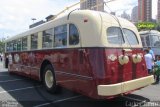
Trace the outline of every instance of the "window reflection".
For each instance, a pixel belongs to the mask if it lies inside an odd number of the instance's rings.
[[[138,45],[138,42],[137,37],[134,32],[128,29],[123,29],[124,33],[126,37],[125,40],[128,44],[133,45]]]
[[[159,37],[158,35],[153,35],[152,38],[152,45],[156,47],[159,47],[160,46],[160,42]]]
[[[43,38],[42,47],[45,48],[51,48],[53,43],[53,29],[51,29],[43,31]]]
[[[22,39],[22,50],[27,50],[27,37],[23,38]]]
[[[38,33],[34,33],[36,34],[32,34],[31,37],[31,49],[37,49],[38,47]]]
[[[120,44],[124,43],[123,37],[122,34],[121,29],[117,27],[111,27],[107,29],[107,38],[109,43],[114,44]]]
[[[55,36],[54,43],[54,47],[62,47],[67,46],[67,25],[64,25],[56,27],[54,29],[54,38]]]
[[[69,44],[72,45],[77,45],[79,42],[79,36],[78,31],[75,25],[71,24],[69,26]]]

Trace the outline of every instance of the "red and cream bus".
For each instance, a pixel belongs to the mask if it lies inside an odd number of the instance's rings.
[[[8,72],[14,73],[26,76],[43,82],[47,90],[51,92],[55,92],[57,86],[61,86],[74,91],[90,97],[95,99],[114,97],[118,95],[126,94],[138,89],[142,88],[154,82],[153,76],[148,75],[144,59],[144,55],[142,49],[142,45],[140,37],[136,28],[133,24],[126,20],[121,18],[118,18],[107,13],[100,12],[96,11],[86,10],[77,10],[68,14],[62,15],[55,18],[55,19],[37,27],[30,29],[30,30],[10,38],[6,42],[6,51],[5,55],[9,60]]]
[[[160,47],[159,49],[160,45],[160,32],[155,30],[147,30],[145,31],[140,31],[139,33],[141,38],[142,44],[144,48],[145,49],[149,47],[152,49],[155,55],[155,58],[156,60],[159,55],[160,57]]]

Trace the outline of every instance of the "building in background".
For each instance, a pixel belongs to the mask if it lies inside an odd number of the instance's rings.
[[[131,15],[131,21],[135,23],[139,22],[138,21],[138,6],[134,6],[136,7],[133,7]]]
[[[158,4],[157,9],[158,7],[157,14],[157,21],[160,22],[160,0],[158,0]]]
[[[99,11],[104,11],[104,0],[80,0],[81,4],[80,5],[80,9],[82,10],[87,9]]]
[[[149,21],[147,22],[152,21],[152,0],[138,0],[138,19],[140,22]]]
[[[121,17],[125,19],[130,20],[130,15],[128,14],[124,11],[123,12],[121,15]]]

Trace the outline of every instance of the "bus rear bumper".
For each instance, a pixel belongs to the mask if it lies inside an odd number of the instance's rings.
[[[109,96],[116,95],[128,92],[129,91],[130,91],[140,88],[144,87],[153,83],[154,82],[154,78],[152,74],[151,76],[149,76],[137,79],[124,82],[116,84],[106,85],[99,85],[97,86],[98,94],[98,95],[103,96]]]

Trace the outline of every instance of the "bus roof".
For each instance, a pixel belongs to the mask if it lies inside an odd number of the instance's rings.
[[[147,34],[155,34],[160,35],[160,32],[156,30],[147,30],[145,31],[140,31],[139,33],[140,35]]]
[[[122,27],[130,29],[132,29],[132,31],[136,32],[137,30],[134,24],[133,24],[127,20],[120,18],[119,19],[118,17],[119,23],[118,22],[116,19],[117,17],[114,16],[110,14],[102,12],[89,10],[76,10],[78,11],[73,11],[71,14],[69,13],[68,13],[61,15],[57,16],[56,18],[50,21],[38,26],[34,28],[32,28],[27,31],[12,37],[6,40],[6,42],[7,42],[21,38],[25,37],[32,34],[46,30],[54,27],[53,25],[56,21],[56,24],[57,26],[65,23],[69,23],[71,22],[67,20],[69,14],[71,18],[71,15],[73,20],[74,17],[78,19],[75,19],[77,22],[82,20],[82,18],[84,18],[86,16],[92,20],[92,25],[90,26],[93,26],[93,23],[98,26],[101,26],[99,20],[101,19],[106,22],[109,23],[111,23],[114,27],[114,25],[119,26],[119,24],[120,23]]]

